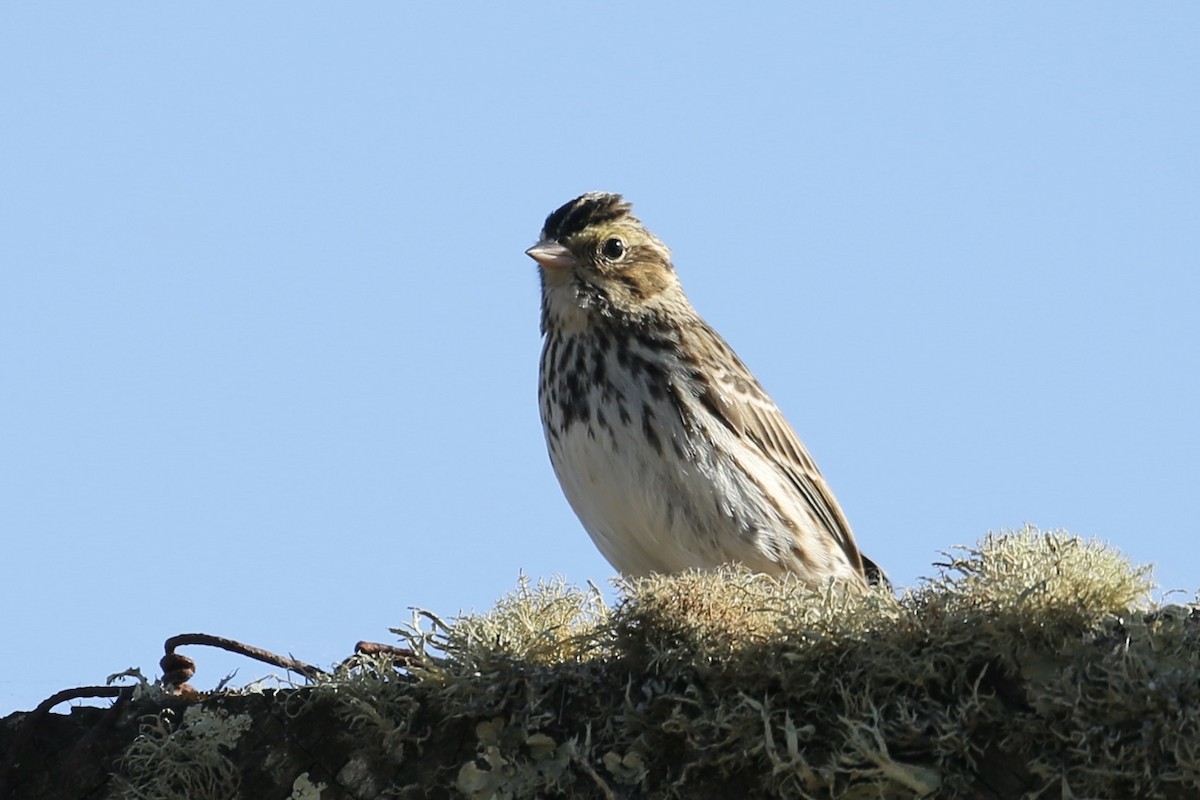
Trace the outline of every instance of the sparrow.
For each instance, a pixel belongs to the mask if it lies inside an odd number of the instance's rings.
[[[538,243],[525,252],[539,265],[543,347],[539,372],[539,408],[550,460],[567,501],[603,556],[625,577],[742,564],[754,571],[780,576],[791,574],[812,587],[834,581],[860,587],[886,580],[877,566],[859,552],[847,518],[807,450],[763,387],[723,338],[703,320],[686,297],[667,246],[632,214],[632,206],[618,194],[591,192],[573,199],[547,216]]]

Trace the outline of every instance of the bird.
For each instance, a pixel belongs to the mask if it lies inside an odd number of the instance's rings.
[[[589,191],[547,215],[537,243],[525,252],[536,262],[540,278],[542,348],[539,367],[539,409],[551,464],[565,497],[601,554],[624,577],[638,577],[741,564],[753,571],[780,577],[791,574],[812,588],[834,582],[861,588],[887,580],[878,566],[860,553],[846,516],[804,445],[762,386],[725,340],[702,318],[685,295],[668,247],[632,214],[632,205],[619,194]]]

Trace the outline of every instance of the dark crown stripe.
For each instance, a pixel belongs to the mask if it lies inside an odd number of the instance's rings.
[[[581,196],[565,204],[550,214],[546,219],[542,234],[545,239],[559,241],[590,226],[628,216],[633,207],[618,194],[592,192]]]

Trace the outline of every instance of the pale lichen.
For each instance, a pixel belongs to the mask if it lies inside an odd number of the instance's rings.
[[[990,536],[949,556],[936,575],[900,595],[818,589],[733,569],[622,581],[620,602],[608,608],[595,588],[524,581],[490,611],[446,621],[422,611],[402,636],[417,658],[398,671],[388,660],[357,658],[312,686],[292,692],[287,710],[297,721],[316,706],[329,706],[355,738],[356,753],[337,773],[355,796],[421,796],[433,792],[483,800],[534,797],[722,797],[733,791],[760,797],[843,798],[973,797],[981,780],[1021,772],[1020,796],[1186,797],[1200,789],[1200,612],[1193,606],[1152,606],[1148,573],[1103,543],[1031,529]],[[204,751],[203,725],[169,726],[164,720],[126,753],[126,773],[153,782],[176,764],[169,747]],[[211,767],[187,779],[199,798],[231,785],[217,746],[199,760]],[[161,791],[127,797],[174,797]]]
[[[179,721],[171,710],[143,720],[141,733],[123,755],[115,781],[113,796],[127,800],[225,800],[236,795],[239,774],[227,754],[236,746],[242,734],[250,728],[252,721],[247,715],[230,715],[200,706],[189,706]]]

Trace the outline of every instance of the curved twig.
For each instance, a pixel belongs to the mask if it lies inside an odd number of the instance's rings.
[[[169,685],[178,685],[190,679],[195,671],[195,662],[191,659],[174,652],[177,647],[189,645],[202,645],[215,647],[298,673],[310,679],[327,673],[323,670],[290,657],[283,656],[227,638],[200,633],[185,633],[168,638],[163,645],[166,653],[159,665],[164,669],[163,683]]]
[[[114,697],[119,699],[131,697],[134,686],[85,686],[60,691],[40,703],[24,720],[12,743],[0,767],[0,798],[7,797],[9,780],[19,756],[24,750],[40,722],[55,705],[74,699]]]

